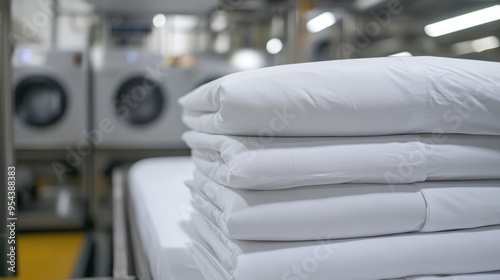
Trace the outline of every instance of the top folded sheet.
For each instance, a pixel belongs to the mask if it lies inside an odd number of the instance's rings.
[[[500,135],[500,63],[433,57],[388,57],[382,58],[341,60],[279,66],[232,74],[199,87],[179,100],[184,110],[183,120],[191,129],[216,134],[258,136],[360,136],[417,133],[450,133]]]

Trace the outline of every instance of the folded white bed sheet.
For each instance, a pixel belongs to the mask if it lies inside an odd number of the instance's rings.
[[[464,181],[430,182],[394,185],[358,184],[346,184],[311,186],[282,190],[263,191],[231,189],[220,185],[196,171],[194,180],[186,182],[192,190],[194,207],[210,220],[228,237],[239,240],[288,241],[365,237],[410,232],[429,232],[479,227],[500,224],[500,181]]]
[[[204,279],[193,258],[189,248],[193,238],[197,233],[190,220],[190,214],[193,209],[191,203],[191,196],[189,190],[184,186],[184,181],[191,177],[194,167],[189,157],[173,157],[169,158],[158,158],[142,160],[132,166],[129,173],[128,182],[130,193],[130,202],[135,214],[142,246],[143,246],[153,279],[158,280],[200,280]]]
[[[357,137],[277,138],[262,139],[258,137],[243,137],[208,134],[190,130],[183,135],[183,139],[192,150],[193,160],[198,170],[222,185],[245,189],[279,189],[311,185],[342,183],[373,183],[394,184],[411,183],[429,180],[463,180],[500,179],[500,136],[444,135],[401,135],[370,137]]]
[[[232,74],[202,86],[181,98],[180,103],[184,109],[183,120],[191,129],[216,134],[258,136],[347,136],[428,133],[454,133],[500,135],[500,63],[435,57],[390,57],[386,58],[355,59],[285,65]]]
[[[219,280],[223,279],[240,280],[271,279],[305,279],[316,280],[331,279],[358,280],[399,278],[416,275],[441,275],[473,273],[500,270],[500,226],[495,226],[476,229],[435,233],[397,235],[359,239],[348,239],[328,241],[276,242],[250,241],[237,241],[229,239],[204,217],[195,216],[195,224],[204,242],[195,243],[194,252],[196,261],[207,280]]]

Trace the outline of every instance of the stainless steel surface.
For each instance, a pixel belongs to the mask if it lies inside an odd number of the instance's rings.
[[[91,141],[90,145],[92,152],[84,159],[83,172],[83,177],[84,195],[86,199],[86,206],[85,204],[87,219],[94,225],[96,224],[98,208],[98,199],[95,192],[95,169],[94,165],[95,161],[95,146]],[[94,127],[93,123],[94,119],[94,113],[92,105],[94,101],[93,82],[93,78],[90,60],[90,56],[86,56],[83,66],[84,70],[87,74],[86,78],[87,80],[86,88],[87,98],[87,131],[93,131]],[[89,32],[88,44],[85,50],[86,53],[90,54],[90,48],[91,36]]]
[[[31,212],[24,211],[18,215],[18,222],[17,226],[20,230],[25,231],[35,231],[52,230],[56,229],[61,230],[79,230],[84,228],[84,223],[83,214],[80,210],[80,206],[79,204],[76,206],[72,206],[72,212],[66,216],[58,216],[56,212],[52,210],[50,211],[29,211]]]
[[[55,0],[52,0],[51,8],[52,8],[51,24],[51,28],[50,35],[51,35],[50,40],[50,44],[52,48],[56,48],[57,46],[58,39],[57,32],[58,23],[59,9],[59,2]]]
[[[298,24],[298,11],[296,7],[288,11],[286,18],[287,41],[285,45],[285,49],[286,55],[285,60],[285,64],[298,62],[297,59],[297,47],[296,43],[298,39],[298,35],[296,33],[296,28]]]
[[[94,234],[95,236],[95,251],[93,259],[93,277],[105,277],[109,276],[112,268],[112,238],[111,231],[98,231]]]
[[[7,184],[8,180],[7,173],[7,168],[14,164],[12,145],[12,138],[11,81],[11,47],[9,39],[9,35],[11,30],[11,21],[10,0],[2,0],[0,3],[0,90],[0,179],[0,221],[5,224],[7,220]],[[6,258],[8,248],[11,247],[7,244],[8,230],[7,226],[2,226],[0,232],[0,276],[14,275],[7,270],[8,266]]]
[[[136,278],[129,275],[129,260],[130,258],[128,244],[128,238],[126,222],[125,208],[124,179],[123,171],[118,168],[113,170],[112,178],[113,184],[113,263],[113,278],[118,279],[127,280]]]
[[[92,235],[91,234],[87,234],[83,245],[81,251],[77,264],[73,271],[73,273],[71,279],[77,279],[85,277],[87,269],[89,265],[92,255],[92,249],[94,241],[93,239],[94,239]]]

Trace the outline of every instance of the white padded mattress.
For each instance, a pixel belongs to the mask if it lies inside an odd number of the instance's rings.
[[[189,157],[174,157],[170,158],[156,158],[139,161],[132,166],[129,173],[130,198],[136,215],[141,241],[145,250],[153,279],[178,280],[199,280],[203,279],[192,258],[188,248],[195,231],[189,222],[192,209],[189,189],[184,185],[184,181],[192,176],[194,168]]]

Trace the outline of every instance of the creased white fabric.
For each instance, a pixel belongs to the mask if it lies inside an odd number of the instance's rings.
[[[355,59],[285,65],[232,74],[202,86],[181,98],[180,103],[184,109],[183,120],[191,129],[218,134],[257,136],[347,136],[428,133],[454,133],[500,135],[500,63],[435,57],[389,57],[385,58]]]
[[[497,272],[490,272],[473,274],[459,275],[453,275],[431,276],[421,276],[407,277],[399,279],[397,280],[499,280],[500,278],[500,272],[496,271]]]
[[[380,184],[346,184],[311,186],[283,190],[263,191],[231,189],[220,185],[196,171],[194,180],[186,182],[193,192],[193,201],[195,208],[212,221],[223,233],[231,238],[241,240],[264,240],[284,241],[330,239],[365,237],[417,231],[428,232],[479,227],[500,224],[500,181],[467,181],[429,182],[389,186]]]
[[[193,160],[198,170],[222,185],[245,189],[279,189],[310,185],[341,183],[371,183],[394,184],[419,182],[427,180],[457,180],[500,179],[500,136],[444,135],[402,135],[371,137],[362,137],[272,138],[263,140],[257,137],[240,137],[208,134],[194,131],[184,133],[183,138],[192,150]]]
[[[386,279],[418,275],[461,274],[500,270],[500,227],[498,226],[467,230],[419,234],[407,234],[357,239],[347,239],[324,241],[282,242],[242,241],[235,241],[228,238],[206,219],[196,215],[195,223],[203,241],[194,246],[195,260],[200,263],[200,268],[207,280],[216,279],[248,280],[263,279],[312,279],[316,280],[331,279],[353,280]]]

